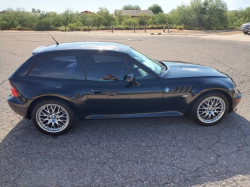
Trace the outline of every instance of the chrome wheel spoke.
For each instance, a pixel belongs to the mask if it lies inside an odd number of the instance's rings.
[[[56,104],[47,104],[39,108],[36,114],[36,118],[38,123],[40,127],[46,131],[51,132],[59,132],[66,128],[68,126],[69,122],[69,115],[68,113],[63,107]]]
[[[205,123],[211,123],[215,122],[220,119],[223,115],[225,111],[225,103],[221,98],[214,96],[215,97],[210,97],[202,101],[199,105],[197,109],[197,115],[200,120]]]

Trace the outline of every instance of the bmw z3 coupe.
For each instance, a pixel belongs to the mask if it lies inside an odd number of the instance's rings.
[[[212,68],[204,66],[186,63],[176,62],[164,62],[150,59],[129,46],[116,43],[94,42],[78,42],[74,43],[66,43],[39,47],[34,50],[31,57],[19,67],[9,79],[12,93],[8,98],[8,102],[13,111],[22,116],[32,120],[34,125],[42,132],[51,135],[59,135],[67,132],[78,118],[89,119],[120,118],[176,116],[188,115],[197,123],[204,126],[214,125],[218,123],[230,112],[235,111],[238,104],[242,96],[232,79],[226,75]]]

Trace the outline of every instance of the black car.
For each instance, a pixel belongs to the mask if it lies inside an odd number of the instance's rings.
[[[226,75],[214,69],[204,66],[186,63],[168,62],[163,62],[156,60],[152,60],[130,47],[125,45],[115,43],[93,42],[79,42],[75,43],[65,43],[57,45],[41,46],[34,50],[31,57],[19,67],[16,71],[9,79],[12,89],[12,95],[8,97],[8,102],[13,111],[22,116],[32,120],[34,125],[41,131],[47,134],[54,135],[62,134],[68,131],[73,125],[76,119],[80,118],[91,119],[114,118],[152,117],[175,116],[190,115],[198,124],[206,126],[213,125],[220,122],[229,112],[235,111],[236,107],[241,99],[241,94],[232,80]]]

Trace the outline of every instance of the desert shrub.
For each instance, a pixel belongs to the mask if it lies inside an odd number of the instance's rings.
[[[129,26],[125,26],[124,29],[127,30],[132,30],[133,28]]]
[[[83,28],[83,31],[90,31],[93,30],[89,27],[88,29],[88,26],[83,26],[82,30]]]
[[[182,26],[177,26],[178,31],[179,30],[183,30],[185,28]]]
[[[151,25],[146,27],[148,28],[146,29],[162,29],[164,27],[160,25]]]
[[[121,23],[125,26],[139,26],[139,24],[138,20],[134,19],[130,18],[132,19],[123,19],[125,20]]]
[[[106,30],[108,29],[104,26],[101,26],[97,29],[100,30]]]
[[[69,22],[68,27],[70,31],[74,31],[76,28],[75,24],[74,23],[70,23]]]
[[[122,25],[116,25],[118,26],[114,26],[113,29],[116,30],[124,30],[126,28]]]

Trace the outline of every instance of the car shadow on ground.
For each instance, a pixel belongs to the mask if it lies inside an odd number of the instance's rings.
[[[168,185],[187,186],[223,180],[239,175],[250,175],[249,147],[250,143],[250,122],[236,113],[230,113],[218,126],[206,127],[198,126],[187,117],[142,118],[132,119],[97,120],[86,120],[80,121],[65,135],[54,137],[43,134],[36,130],[31,121],[24,119],[17,124],[1,142],[1,169],[1,186],[73,186],[132,185]]]

